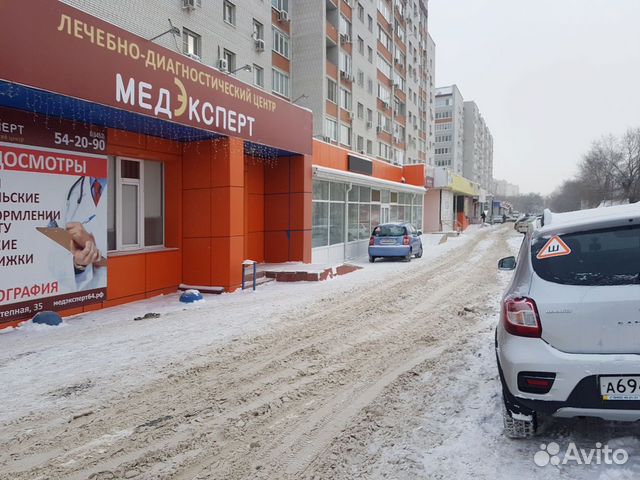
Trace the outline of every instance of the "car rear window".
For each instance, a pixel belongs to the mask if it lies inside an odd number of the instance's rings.
[[[382,225],[376,227],[373,231],[373,236],[386,237],[397,236],[401,236],[405,235],[405,227],[397,225]]]
[[[552,237],[548,236],[538,238],[532,243],[531,250],[533,268],[538,275],[545,280],[559,284],[592,286],[640,284],[640,225],[595,230],[559,235],[562,241],[572,250],[570,254],[540,259],[536,257]]]

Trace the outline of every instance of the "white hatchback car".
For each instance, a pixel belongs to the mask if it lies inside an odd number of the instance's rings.
[[[498,366],[503,389],[505,435],[514,438],[529,437],[535,433],[540,415],[550,415],[558,417],[599,417],[604,419],[634,421],[640,420],[640,202],[635,204],[556,214],[546,211],[539,227],[530,231],[525,235],[518,257],[508,257],[500,261],[499,268],[505,270],[515,269],[514,276],[503,298],[501,318],[496,330],[495,342]]]

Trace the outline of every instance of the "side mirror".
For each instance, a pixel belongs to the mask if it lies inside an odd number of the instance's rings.
[[[423,232],[419,230],[417,233],[418,237],[419,236],[423,235]]]
[[[498,269],[501,270],[514,270],[516,267],[516,258],[513,256],[509,256],[511,257],[506,257],[501,259],[498,263]]]

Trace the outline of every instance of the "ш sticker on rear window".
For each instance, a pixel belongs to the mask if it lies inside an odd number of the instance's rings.
[[[556,235],[551,238],[538,253],[536,257],[539,260],[567,255],[571,254],[571,250],[569,247],[560,237]]]

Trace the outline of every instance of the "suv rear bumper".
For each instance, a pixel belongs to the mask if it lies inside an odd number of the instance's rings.
[[[518,337],[508,334],[499,325],[497,333],[496,350],[499,371],[505,397],[505,401],[512,411],[528,414],[532,411],[558,416],[591,416],[614,420],[640,420],[640,401],[603,400],[600,394],[599,375],[621,375],[640,374],[640,355],[630,354],[569,354],[555,349],[541,339]],[[555,372],[556,376],[552,387],[547,394],[535,394],[518,391],[517,375],[523,371]]]

